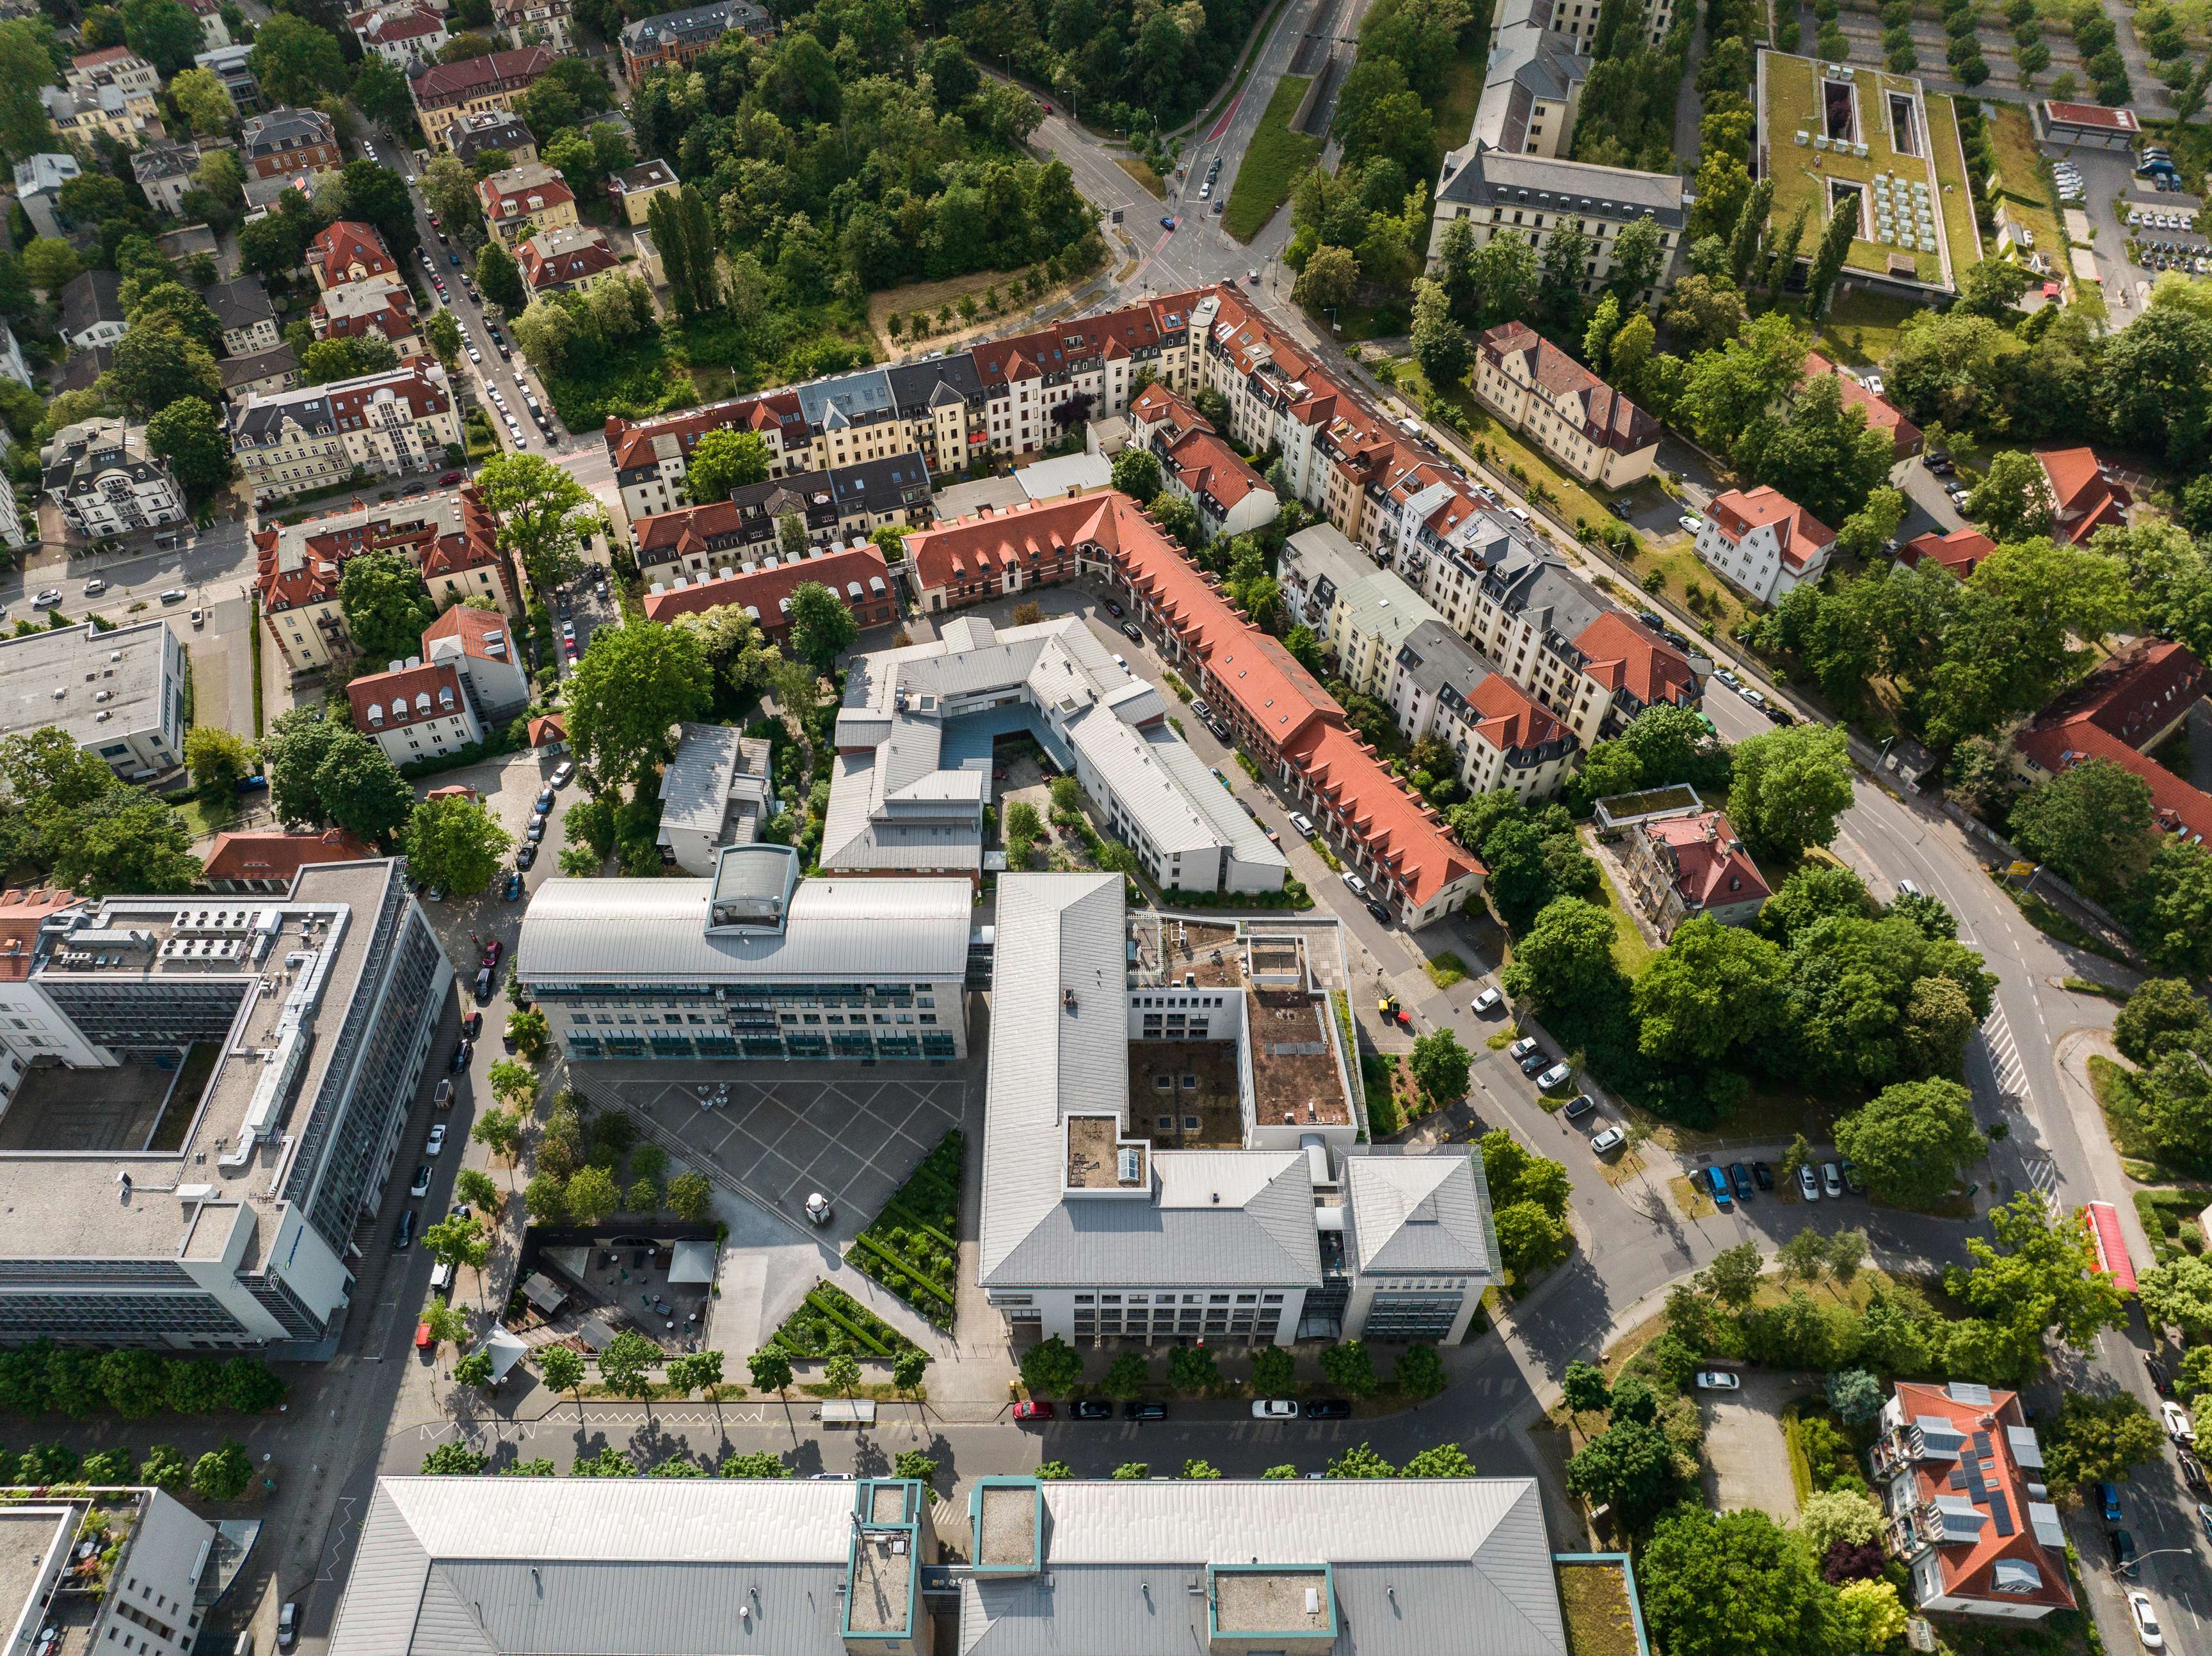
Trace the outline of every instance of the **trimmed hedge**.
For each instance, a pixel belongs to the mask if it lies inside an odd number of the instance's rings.
[[[912,1343],[841,1289],[818,1282],[770,1340],[793,1357],[820,1360],[831,1355],[833,1343],[842,1335],[857,1355],[890,1359],[913,1347]]]
[[[933,1149],[847,1252],[846,1263],[890,1289],[938,1326],[951,1326],[957,1306],[957,1231],[965,1136],[954,1128]]]

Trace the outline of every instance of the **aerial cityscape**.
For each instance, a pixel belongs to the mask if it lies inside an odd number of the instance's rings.
[[[0,0],[0,1608],[26,1656],[1874,1656],[2212,1651],[2212,1502],[2193,1409],[2212,1386],[2212,13],[2170,0]]]

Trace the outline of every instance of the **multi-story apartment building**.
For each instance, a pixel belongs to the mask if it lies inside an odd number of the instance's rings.
[[[751,0],[714,0],[712,3],[642,18],[623,27],[619,39],[623,73],[634,87],[651,68],[686,64],[734,29],[763,40],[774,31],[770,13]]]
[[[2045,1458],[2016,1393],[1959,1380],[1944,1386],[1899,1381],[1878,1418],[1881,1433],[1869,1459],[1890,1520],[1884,1542],[1911,1573],[1911,1598],[1924,1611],[2033,1622],[2076,1606],[2067,1556],[2070,1545],[2060,1513],[2045,1493]]]
[[[152,454],[145,444],[145,428],[112,417],[95,417],[63,428],[40,452],[42,492],[57,506],[67,526],[93,540],[185,521],[189,515],[184,493],[163,459]]]
[[[73,349],[84,352],[99,346],[111,345],[123,337],[128,329],[127,313],[121,299],[121,277],[112,270],[94,270],[82,271],[64,284],[58,295],[61,334]]]
[[[1763,485],[1752,490],[1730,490],[1713,498],[1694,541],[1699,560],[1762,604],[1776,604],[1801,585],[1816,581],[1829,565],[1836,534],[1773,488]]]
[[[1474,388],[1479,399],[1584,484],[1606,490],[1629,487],[1650,474],[1660,433],[1657,421],[1522,322],[1511,322],[1488,330],[1480,338]]]
[[[520,163],[480,179],[477,186],[479,204],[493,233],[509,246],[536,233],[580,223],[574,194],[556,170],[538,161]]]
[[[95,1493],[81,1484],[61,1491],[13,1488],[0,1516],[0,1543],[24,1566],[11,1575],[0,1602],[0,1615],[18,1628],[34,1630],[67,1627],[89,1650],[120,1652],[125,1656],[190,1656],[212,1606],[236,1574],[236,1549],[224,1547],[216,1523],[198,1517],[169,1495],[151,1487],[102,1487]]]
[[[609,197],[621,208],[625,223],[634,227],[646,223],[650,202],[654,197],[680,190],[680,182],[669,163],[656,158],[607,176]]]
[[[1401,731],[1415,743],[1435,735],[1458,755],[1460,779],[1471,795],[1509,788],[1525,801],[1549,798],[1563,784],[1581,743],[1559,719],[1480,656],[1474,646],[1439,620],[1429,620],[1413,628],[1397,649],[1382,695]]]
[[[1207,536],[1238,535],[1273,523],[1281,506],[1262,477],[1213,428],[1188,401],[1157,382],[1146,387],[1133,401],[1127,415],[1133,439],[1152,452],[1159,462],[1166,488],[1191,502]]]
[[[126,45],[109,47],[75,57],[64,80],[71,92],[87,93],[112,88],[136,100],[143,100],[149,110],[161,88],[161,76],[152,64]]]
[[[933,518],[929,474],[918,452],[909,452],[823,471],[787,473],[737,488],[728,500],[679,507],[633,519],[633,544],[640,570],[650,580],[744,573],[760,562],[773,562],[781,551],[782,525],[787,519],[800,519],[810,551],[865,539],[878,528],[893,525],[924,526]]]
[[[404,72],[415,65],[433,64],[450,37],[441,13],[426,5],[397,4],[380,7],[349,16],[348,23],[366,53],[377,55]]]
[[[430,66],[417,65],[410,70],[410,94],[427,139],[433,148],[446,148],[448,130],[462,117],[493,111],[511,111],[511,100],[544,73],[554,60],[554,52],[546,46],[535,45],[450,64]]]
[[[346,686],[355,729],[374,739],[397,767],[441,757],[482,742],[485,727],[466,690],[458,663],[410,658],[383,671],[355,677]]]
[[[999,881],[978,1251],[978,1283],[1016,1335],[1098,1342],[1290,1344],[1302,1338],[1458,1340],[1497,1272],[1497,1246],[1480,1156],[1364,1152],[1354,1055],[1345,1051],[1322,974],[1343,964],[1334,931],[1167,919],[1132,926],[1118,875],[1007,873]]]
[[[344,165],[338,139],[331,118],[319,110],[283,107],[247,118],[241,128],[238,155],[245,173],[244,186],[247,202],[257,207],[273,203],[287,187],[311,194],[316,179]]]
[[[213,72],[240,112],[251,114],[260,110],[260,88],[251,65],[252,45],[224,45],[194,55],[194,65]]]
[[[788,637],[787,604],[793,592],[803,583],[820,583],[845,600],[861,628],[890,625],[897,616],[896,581],[879,549],[863,542],[847,547],[810,548],[805,557],[780,561],[772,553],[764,561],[726,568],[716,559],[717,573],[711,577],[677,574],[666,584],[653,579],[642,603],[647,620],[664,622],[733,604],[749,612],[769,640],[781,644]]]
[[[269,1349],[317,1356],[343,1316],[354,1284],[355,1228],[382,1195],[453,974],[395,859],[306,866],[283,898],[217,900],[204,895],[0,903],[0,1041],[21,1065],[7,1102],[15,1198],[0,1216],[0,1343],[59,1338],[114,1345]]]
[[[337,597],[343,563],[361,551],[398,549],[414,560],[434,600],[442,608],[472,598],[489,599],[507,616],[517,613],[516,595],[495,543],[494,525],[471,488],[411,500],[390,501],[257,531],[257,586],[268,631],[291,673],[297,675],[321,670],[355,649]]]
[[[1112,491],[1056,498],[939,526],[907,537],[919,608],[935,614],[1085,573],[1127,591],[1129,605],[1160,639],[1163,656],[1211,706],[1298,810],[1313,818],[1341,858],[1397,919],[1415,929],[1455,910],[1480,889],[1483,870],[1428,810],[1407,794],[1347,725],[1343,709],[1278,642],[1250,625],[1134,502]]]
[[[368,476],[399,476],[444,464],[446,448],[462,445],[461,429],[442,367],[428,359],[412,358],[393,369],[266,397],[249,396],[232,414],[229,422],[234,452],[257,504],[343,482],[357,470]]]
[[[304,258],[319,295],[308,317],[316,337],[378,337],[409,355],[419,344],[420,326],[410,289],[378,233],[366,223],[340,220],[324,228],[308,245]]]
[[[203,157],[198,144],[163,142],[146,142],[130,156],[132,173],[150,205],[172,217],[181,216],[184,194],[191,186],[191,175]]]
[[[164,622],[156,618],[101,633],[87,622],[76,627],[21,634],[0,639],[0,736],[26,735],[47,726],[63,731],[86,752],[105,761],[127,781],[142,781],[173,772],[183,761],[188,670],[180,646]]]
[[[620,270],[620,260],[605,236],[598,228],[573,224],[531,235],[515,248],[516,263],[526,290],[533,295],[583,291]]]
[[[496,108],[464,116],[451,124],[447,131],[447,142],[453,154],[465,165],[472,166],[479,155],[497,149],[511,165],[539,160],[536,142],[526,125],[506,110]]]
[[[1581,289],[1590,294],[1611,280],[1620,235],[1629,224],[1649,218],[1658,228],[1661,254],[1658,273],[1639,297],[1645,306],[1672,284],[1683,264],[1689,200],[1681,178],[1572,161],[1540,154],[1516,153],[1475,144],[1447,155],[1437,188],[1427,258],[1433,270],[1445,232],[1454,221],[1467,221],[1478,247],[1502,234],[1516,234],[1540,251],[1562,227],[1574,227],[1589,240]]]
[[[1633,897],[1664,937],[1669,937],[1685,920],[1702,915],[1728,926],[1752,925],[1771,893],[1762,875],[1723,811],[1693,808],[1641,819],[1626,828],[1621,858]]]
[[[20,551],[32,544],[34,538],[33,531],[27,527],[12,480],[0,476],[0,546]]]
[[[966,1053],[964,996],[969,966],[974,891],[966,879],[803,878],[795,849],[756,843],[724,848],[708,879],[550,878],[537,889],[523,920],[514,968],[571,1060],[602,1058],[723,1058],[862,1060],[957,1059]]]
[[[1466,147],[1557,158],[1569,153],[1573,126],[1591,63],[1577,48],[1583,37],[1569,13],[1581,11],[1590,0],[1504,0],[1492,33],[1487,71]]]
[[[491,0],[495,21],[509,45],[519,49],[540,45],[565,54],[572,45],[573,0]]]
[[[158,116],[159,76],[153,66],[126,46],[113,46],[75,58],[64,88],[45,87],[39,93],[55,130],[63,136],[88,143],[94,135],[103,135],[128,148],[149,136],[157,141],[166,136]]]
[[[385,1477],[377,1483],[330,1641],[331,1656],[436,1656],[451,1641],[433,1594],[386,1592],[391,1580],[469,1580],[481,1594],[483,1638],[496,1648],[520,1649],[550,1605],[579,1641],[612,1656],[707,1648],[728,1639],[727,1623],[778,1620],[774,1656],[1026,1656],[1076,1648],[1127,1649],[1152,1641],[1206,1656],[1284,1647],[1312,1656],[1358,1643],[1371,1656],[1427,1656],[1455,1642],[1489,1656],[1562,1656],[1570,1647],[1538,1487],[1534,1479],[1042,1480],[1027,1476],[983,1477],[971,1494],[961,1535],[972,1562],[923,1592],[923,1568],[940,1555],[928,1484],[878,1478],[805,1480]],[[658,1612],[647,1629],[629,1607],[649,1598]],[[673,1567],[688,1584],[681,1595],[659,1592]],[[1641,1649],[1641,1627],[1629,1626],[1623,1644]]]
[[[60,186],[82,173],[76,156],[62,150],[35,154],[15,164],[13,173],[16,197],[38,234],[56,239],[65,238],[74,225],[58,205]]]
[[[337,288],[386,277],[397,282],[402,279],[398,265],[374,227],[357,221],[337,220],[317,234],[306,248],[304,259],[319,292],[326,293]]]
[[[223,331],[224,352],[229,356],[247,356],[276,349],[282,342],[274,309],[266,291],[258,280],[248,275],[214,285],[204,291],[204,297]]]

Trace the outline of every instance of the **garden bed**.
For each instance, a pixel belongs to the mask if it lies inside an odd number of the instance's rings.
[[[2193,1186],[2140,1191],[2134,1192],[2135,1204],[2157,1264],[2164,1265],[2180,1258],[2204,1253],[2206,1244],[2198,1216],[2212,1201],[2212,1188]]]
[[[918,1350],[912,1342],[842,1290],[819,1282],[772,1337],[771,1343],[795,1359],[820,1361],[842,1350],[858,1356],[891,1360],[905,1350]]]
[[[937,1326],[951,1327],[957,1310],[957,1235],[965,1137],[956,1128],[944,1136],[847,1252],[846,1263],[894,1292]]]

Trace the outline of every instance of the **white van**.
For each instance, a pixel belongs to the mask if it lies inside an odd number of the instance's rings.
[[[430,1289],[433,1293],[442,1294],[449,1291],[453,1287],[454,1277],[454,1266],[450,1261],[441,1259],[435,1265],[430,1280]]]

